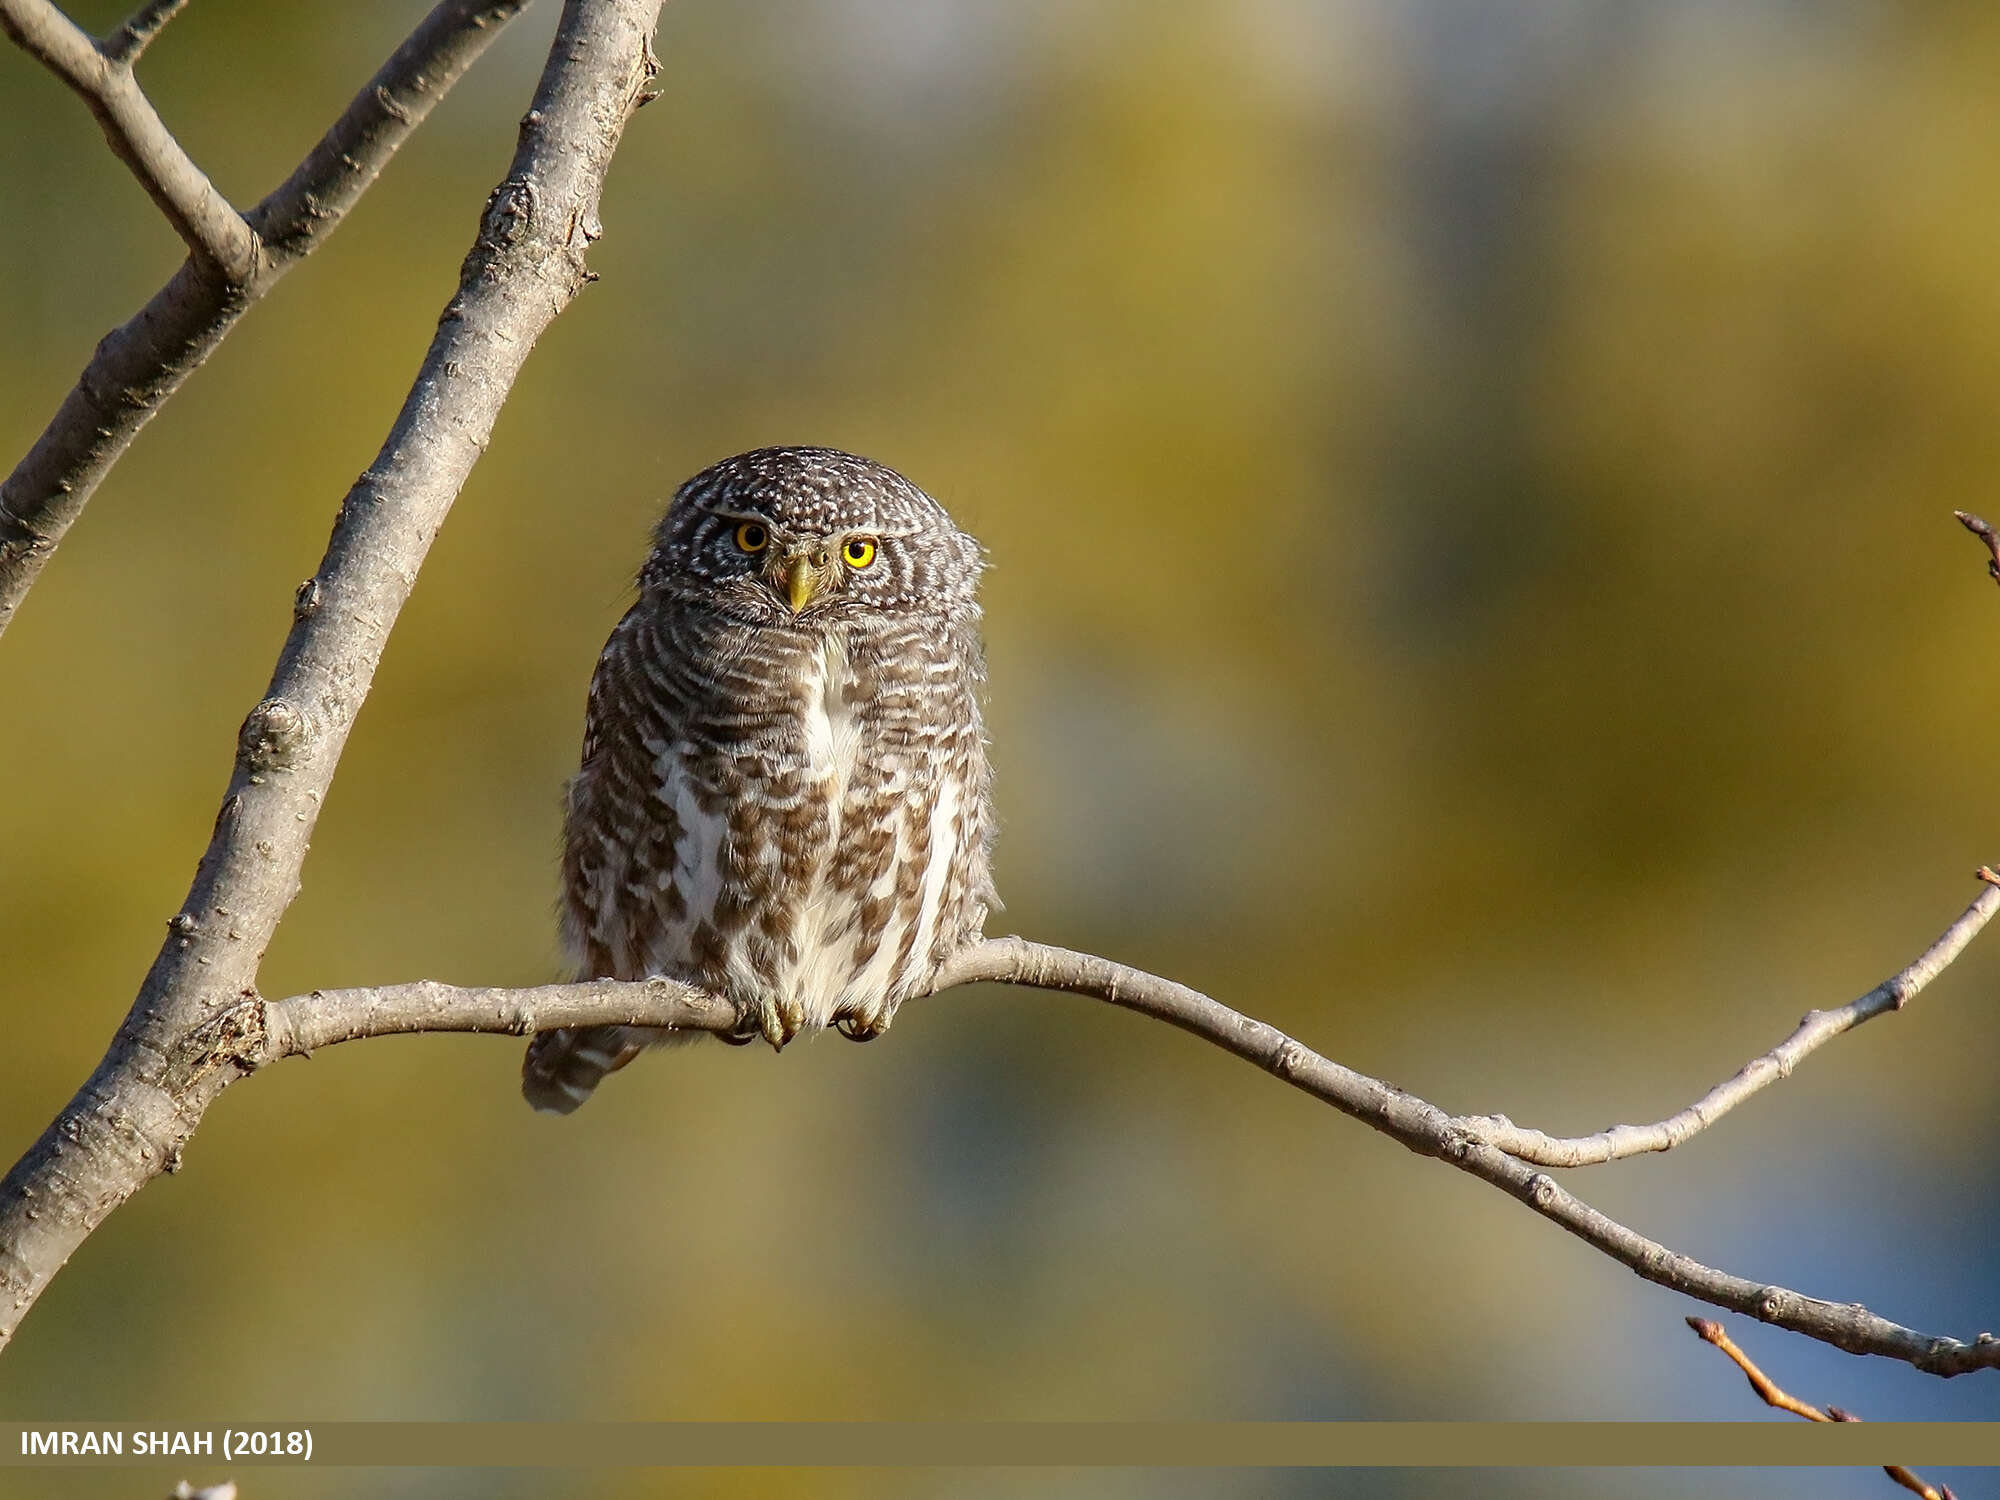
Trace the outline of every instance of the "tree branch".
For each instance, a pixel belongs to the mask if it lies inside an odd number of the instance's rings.
[[[377,988],[318,991],[263,1006],[263,1038],[245,1059],[252,1068],[363,1037],[445,1031],[523,1035],[565,1027],[611,1024],[657,1026],[727,1035],[741,1019],[736,1006],[703,991],[662,977],[636,982],[604,980],[519,989],[463,988],[427,981]]]
[[[1863,1419],[1836,1406],[1822,1410],[1789,1395],[1766,1375],[1733,1341],[1718,1322],[1689,1316],[1685,1321],[1698,1337],[1715,1347],[1737,1365],[1759,1397],[1768,1405],[1811,1421],[1825,1423],[1858,1422]],[[1884,1472],[1899,1485],[1927,1500],[1956,1500],[1949,1486],[1933,1486],[1903,1465],[1884,1465]]]
[[[1827,1042],[1877,1016],[1901,1009],[1951,962],[2000,909],[2000,879],[1983,867],[1979,874],[1989,885],[1958,919],[1912,964],[1853,1002],[1834,1010],[1809,1012],[1785,1041],[1751,1062],[1678,1113],[1648,1125],[1617,1125],[1588,1136],[1561,1138],[1515,1125],[1503,1115],[1460,1117],[1455,1124],[1513,1156],[1537,1165],[1563,1168],[1602,1163],[1641,1154],[1668,1151],[1704,1129],[1753,1094],[1790,1075],[1798,1063]]]
[[[193,885],[128,1015],[97,1070],[0,1185],[0,1343],[5,1341],[67,1257],[111,1211],[160,1171],[171,1170],[209,1103],[244,1068],[231,1059],[251,1016],[257,965],[292,897],[321,803],[386,641],[435,534],[480,454],[509,390],[535,340],[589,279],[585,252],[601,231],[597,213],[603,178],[630,113],[655,69],[648,42],[661,0],[568,0],[510,171],[492,195],[424,363],[378,457],[345,497],[320,572],[298,591],[294,621],[265,698],[251,710],[240,732],[234,773]]]
[[[1982,518],[1972,513],[1954,510],[1953,514],[1965,528],[1979,538],[1989,551],[1988,572],[1996,581],[2000,581],[2000,532]]]
[[[186,0],[149,0],[141,8],[98,44],[98,49],[109,61],[129,67],[134,66],[147,47],[186,4]]]
[[[253,229],[216,189],[168,131],[137,82],[129,59],[165,22],[173,7],[150,4],[115,34],[120,53],[102,49],[48,0],[0,0],[0,25],[16,43],[44,64],[85,101],[116,155],[127,165],[194,256],[234,286],[247,282],[255,272],[261,249]]]
[[[1324,1058],[1283,1033],[1177,983],[1097,957],[1011,937],[981,941],[958,954],[940,974],[931,994],[982,980],[1089,996],[1174,1025],[1237,1056],[1426,1156],[1437,1158],[1503,1190],[1554,1223],[1656,1284],[1856,1353],[1892,1357],[1943,1377],[2000,1366],[2000,1342],[1987,1333],[1968,1343],[1903,1327],[1854,1304],[1831,1303],[1724,1272],[1677,1253],[1591,1208],[1536,1170],[1415,1095]],[[497,1032],[520,1035],[558,1027],[629,1023],[728,1033],[739,1021],[734,1006],[672,980],[624,983],[606,980],[523,989],[459,988],[429,981],[374,989],[319,991],[269,1003],[251,995],[188,1036],[171,1067],[176,1076],[238,1075],[342,1041],[426,1031]]]
[[[985,979],[1087,995],[1170,1023],[1224,1049],[1426,1156],[1437,1158],[1503,1190],[1554,1223],[1658,1285],[1848,1350],[1899,1359],[1930,1373],[1947,1376],[2000,1366],[2000,1341],[1984,1333],[1972,1344],[1903,1327],[1854,1304],[1834,1304],[1708,1267],[1652,1241],[1583,1203],[1542,1172],[1489,1144],[1423,1099],[1325,1058],[1282,1033],[1181,985],[1104,959],[1009,938],[985,942],[952,961],[938,988]]]
[[[234,283],[201,257],[190,257],[137,315],[105,337],[45,430],[0,487],[0,635],[4,632],[40,572],[103,479],[146,423],[217,347],[241,315],[330,234],[402,143],[527,0],[442,0],[368,83],[290,177],[245,217],[263,249],[248,280]],[[0,7],[27,12],[29,0],[0,0]],[[159,7],[149,6],[127,26],[138,26]]]

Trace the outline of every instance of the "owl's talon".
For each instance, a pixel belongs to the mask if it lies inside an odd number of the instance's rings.
[[[835,1019],[834,1027],[844,1038],[852,1042],[865,1043],[879,1038],[888,1028],[885,1023],[866,1020],[855,1016],[845,1016]]]
[[[761,999],[748,1004],[735,1032],[746,1041],[762,1039],[776,1051],[780,1051],[804,1029],[805,1015],[799,1006],[769,999]]]

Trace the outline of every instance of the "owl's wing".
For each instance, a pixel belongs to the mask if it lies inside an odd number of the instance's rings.
[[[673,733],[635,683],[636,606],[612,633],[594,671],[587,702],[581,764],[568,789],[564,826],[562,932],[580,977],[643,978],[647,972],[646,954],[658,945],[662,871],[671,877],[679,833],[673,808],[655,795],[660,735]],[[523,1061],[522,1092],[534,1109],[565,1114],[579,1107],[602,1079],[669,1034],[639,1027],[607,1026],[552,1030],[532,1038]]]
[[[646,898],[658,875],[672,870],[679,833],[673,808],[658,796],[656,758],[675,731],[662,721],[661,706],[648,700],[634,638],[640,627],[636,605],[612,632],[594,670],[588,697],[580,767],[567,789],[563,855],[563,938],[580,977],[644,978]]]

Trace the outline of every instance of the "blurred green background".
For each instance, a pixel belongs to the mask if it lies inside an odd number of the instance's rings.
[[[688,1],[664,14],[662,98],[636,118],[609,182],[594,286],[537,350],[399,625],[264,976],[265,993],[416,978],[523,985],[557,978],[554,847],[590,667],[671,489],[713,458],[764,442],[830,442],[901,468],[985,541],[1003,912],[990,924],[1170,973],[1437,1102],[1568,1131],[1657,1116],[1912,958],[1974,894],[1971,869],[2000,855],[1991,773],[2000,601],[1951,508],[1999,510],[2000,10],[1981,5],[1480,3],[1476,0]],[[1681,1326],[1694,1305],[1648,1286],[1506,1201],[1166,1028],[1079,1000],[986,988],[911,1006],[887,1041],[649,1056],[567,1121],[522,1106],[514,1041],[430,1037],[339,1048],[230,1090],[186,1156],[90,1239],[0,1360],[0,1412],[16,1418],[1763,1418],[1738,1377]],[[231,760],[340,497],[387,431],[515,134],[557,12],[543,0],[451,96],[332,241],[261,304],[114,471],[0,647],[0,1138],[23,1149],[97,1060],[187,887]],[[1592,1202],[1706,1261],[1963,1337],[1999,1322],[1998,939],[1986,938],[1905,1015],[1874,1024],[1682,1151],[1574,1178]],[[75,100],[11,48],[0,66],[0,455],[24,452],[99,338],[165,279],[179,247]],[[277,182],[422,11],[419,4],[195,2],[147,55],[142,76],[182,142],[240,204]],[[272,1495],[1303,1494],[1464,1494],[1468,1475],[263,1473],[244,1472],[246,1500]],[[1735,1335],[1797,1393],[1883,1418],[2000,1416],[2000,1376],[1944,1382],[1735,1321]],[[1718,1493],[1717,1475],[1493,1475],[1482,1494]],[[43,1475],[39,1495],[152,1495],[178,1475]],[[1864,1472],[1759,1477],[1761,1494],[1882,1495],[1888,1481]],[[73,0],[95,30],[124,6]]]

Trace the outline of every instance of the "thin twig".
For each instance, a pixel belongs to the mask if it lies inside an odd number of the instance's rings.
[[[1717,1348],[1737,1365],[1759,1397],[1768,1405],[1814,1422],[1829,1423],[1856,1423],[1864,1419],[1838,1407],[1820,1409],[1791,1396],[1769,1378],[1731,1338],[1718,1322],[1691,1316],[1684,1320],[1698,1337]],[[1956,1500],[1949,1486],[1932,1486],[1908,1468],[1900,1465],[1884,1465],[1884,1472],[1898,1484],[1927,1500]]]
[[[2000,890],[1990,882],[1960,917],[1914,962],[1861,997],[1838,1009],[1809,1011],[1789,1037],[1676,1114],[1648,1125],[1620,1124],[1587,1136],[1561,1138],[1515,1125],[1503,1115],[1459,1117],[1456,1124],[1507,1153],[1535,1165],[1564,1168],[1608,1162],[1640,1154],[1670,1150],[1700,1132],[1749,1097],[1790,1074],[1803,1059],[1834,1038],[1884,1013],[1900,1010],[1958,955],[2000,909]]]
[[[1953,514],[1963,526],[1981,539],[1986,545],[1991,556],[1988,565],[1989,575],[2000,583],[2000,533],[1989,523],[1975,514],[1955,510]]]
[[[508,174],[494,191],[421,369],[373,465],[347,493],[319,571],[297,599],[294,622],[265,695],[242,724],[230,786],[190,890],[122,1026],[94,1073],[0,1184],[0,1344],[4,1342],[66,1259],[111,1212],[155,1175],[173,1168],[209,1104],[241,1069],[228,1060],[251,1031],[257,965],[297,887],[306,850],[347,737],[430,545],[485,445],[502,405],[537,338],[591,278],[585,252],[600,232],[598,208],[605,173],[630,114],[655,68],[647,43],[662,0],[568,0]]]
[[[161,120],[137,82],[128,59],[103,50],[48,0],[0,0],[0,25],[16,43],[40,61],[82,98],[103,130],[114,153],[127,165],[198,261],[204,262],[231,285],[243,285],[255,274],[261,252],[257,235],[193,162]],[[150,5],[133,19],[141,22],[160,7]],[[159,16],[152,26],[155,32],[167,17]]]
[[[1719,1322],[1689,1315],[1684,1321],[1700,1338],[1714,1346],[1736,1363],[1745,1375],[1753,1389],[1766,1404],[1812,1421],[1824,1423],[1834,1420],[1828,1413],[1790,1396],[1768,1378],[1729,1337]]]
[[[0,488],[0,634],[4,631],[46,563],[108,473],[146,423],[216,348],[244,312],[335,229],[401,144],[527,0],[441,0],[361,91],[289,178],[246,216],[264,246],[253,276],[235,286],[200,259],[187,260],[136,316],[104,337],[51,421]]]
[[[150,0],[98,44],[99,51],[112,62],[131,67],[135,65],[145,50],[163,29],[186,4],[188,0]]]

